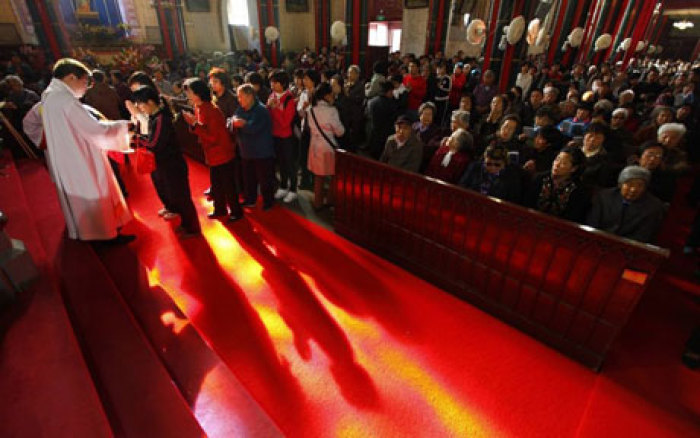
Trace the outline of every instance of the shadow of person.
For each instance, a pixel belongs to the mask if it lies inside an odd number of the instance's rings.
[[[185,314],[178,306],[173,295],[178,291],[168,291],[159,284],[150,284],[148,269],[139,260],[133,250],[127,247],[99,248],[98,253],[114,282],[148,339],[191,408],[197,413],[203,400],[207,411],[219,414],[214,424],[218,433],[241,433],[246,427],[251,428],[244,434],[252,434],[256,431],[267,431],[272,437],[280,433],[260,406],[255,403],[238,379],[230,378],[228,368],[224,362],[206,342]],[[204,386],[206,379],[219,365],[228,371],[217,369],[214,386],[210,385]],[[213,405],[206,400],[215,400]]]
[[[139,261],[149,270],[158,269],[163,263],[159,262],[159,257],[163,257],[169,272],[161,271],[160,276],[172,276],[171,280],[178,288],[169,288],[168,293],[185,316],[218,356],[268,412],[273,411],[271,416],[286,415],[278,407],[283,406],[301,415],[307,408],[305,398],[287,362],[279,356],[269,334],[255,309],[250,305],[244,292],[222,269],[207,240],[203,238],[170,241],[163,236],[150,230],[146,224],[134,220],[129,228],[139,236],[138,242],[146,247],[137,249]],[[111,261],[118,266],[126,255],[117,253]],[[134,275],[123,272],[117,276]],[[187,302],[196,302],[194,306],[188,306]]]
[[[314,272],[314,278],[325,297],[334,304],[355,315],[370,315],[395,336],[406,341],[414,341],[423,322],[412,321],[409,313],[404,311],[402,301],[395,293],[398,282],[391,283],[384,280],[380,274],[389,274],[376,266],[371,258],[361,259],[362,253],[356,259],[347,254],[344,249],[309,229],[312,225],[302,218],[281,209],[273,209],[265,214],[249,218],[258,227],[262,236],[274,244],[287,259],[292,260],[306,272]]]
[[[331,361],[330,370],[344,398],[354,406],[365,409],[374,409],[380,404],[374,383],[369,375],[357,362],[351,345],[345,333],[318,300],[297,269],[290,260],[279,256],[273,252],[249,221],[243,221],[231,226],[240,246],[262,266],[262,275],[279,301],[279,314],[293,333],[295,347],[302,358],[308,360],[310,356],[309,340],[315,341]]]

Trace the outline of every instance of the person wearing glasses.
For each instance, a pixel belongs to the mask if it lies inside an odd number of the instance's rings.
[[[459,185],[487,196],[496,198],[515,203],[521,203],[523,195],[523,175],[519,168],[509,163],[508,149],[500,145],[490,145],[486,149],[481,160],[471,163],[460,180]]]

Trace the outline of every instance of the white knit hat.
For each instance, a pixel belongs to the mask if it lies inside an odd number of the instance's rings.
[[[659,136],[667,132],[676,132],[683,136],[687,132],[687,128],[683,124],[679,123],[665,123],[659,127],[657,131],[657,135]]]

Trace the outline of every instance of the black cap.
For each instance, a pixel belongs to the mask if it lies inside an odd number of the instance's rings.
[[[404,115],[400,115],[396,120],[395,123],[396,125],[401,124],[406,124],[410,126],[411,126],[413,122],[412,121],[408,116]]]

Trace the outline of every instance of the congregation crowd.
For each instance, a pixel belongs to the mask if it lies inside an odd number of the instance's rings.
[[[323,48],[318,54],[308,50],[286,57],[279,68],[273,68],[255,51],[229,55],[191,56],[168,62],[151,71],[122,71],[70,60],[70,74],[91,79],[81,99],[106,120],[128,120],[137,145],[153,152],[156,164],[151,176],[163,207],[159,214],[168,220],[180,216],[184,235],[197,235],[200,229],[189,188],[187,168],[173,124],[181,118],[199,139],[211,177],[212,218],[226,217],[238,221],[262,194],[262,209],[270,209],[276,202],[293,203],[300,189],[313,190],[313,207],[320,209],[333,204],[331,188],[337,147],[487,195],[643,242],[653,242],[675,193],[677,179],[690,173],[699,159],[698,138],[700,67],[683,61],[636,60],[624,69],[620,63],[548,65],[524,61],[513,83],[501,94],[497,75],[461,52],[448,59],[440,53],[418,57],[397,52],[375,63],[370,73],[355,65],[343,66],[344,54]],[[1,64],[0,94],[7,117],[18,126],[31,124],[31,113],[50,77],[16,53]],[[688,238],[688,248],[700,247],[700,232]]]

